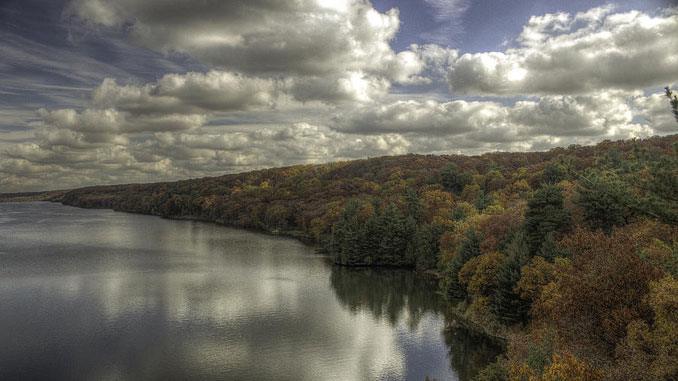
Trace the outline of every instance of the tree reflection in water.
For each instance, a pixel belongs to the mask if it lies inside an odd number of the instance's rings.
[[[448,314],[445,302],[437,292],[437,283],[435,279],[418,275],[410,270],[382,268],[353,268],[341,266],[333,266],[330,281],[337,298],[344,307],[353,313],[368,312],[378,321],[387,321],[391,326],[395,327],[404,320],[410,331],[416,330],[424,316],[429,313],[443,315],[446,323],[452,319]],[[468,380],[496,358],[502,351],[501,346],[489,338],[458,327],[446,329],[442,326],[444,341],[448,348],[448,355],[451,367],[461,380]]]
[[[444,338],[449,350],[448,352],[451,364],[451,368],[457,372],[460,380],[469,380],[487,365],[495,361],[496,357],[504,351],[501,345],[494,340],[483,335],[461,328],[451,328],[444,331]]]

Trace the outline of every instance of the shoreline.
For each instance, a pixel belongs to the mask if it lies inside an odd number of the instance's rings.
[[[251,227],[245,227],[229,224],[221,220],[211,220],[199,217],[189,215],[168,217],[157,214],[151,214],[130,212],[113,208],[101,207],[87,207],[75,205],[64,204],[61,200],[54,200],[8,201],[6,202],[44,202],[57,203],[66,206],[84,209],[99,209],[131,214],[152,216],[170,220],[185,221],[192,221],[213,224],[229,228],[238,229],[251,232],[294,239],[305,245],[317,249],[321,247],[319,243],[300,233],[300,232],[280,230],[272,231]],[[452,321],[443,325],[442,330],[444,331],[456,329],[463,329],[482,336],[499,344],[506,350],[508,338],[498,332],[492,332],[490,328],[476,321],[470,317],[464,315],[464,313],[458,309],[458,305],[452,305],[447,302],[447,311],[452,319]],[[339,264],[335,263],[327,256],[326,257],[332,266],[361,269],[369,269],[371,268],[409,270],[415,273],[419,276],[436,279],[441,279],[442,275],[436,270],[417,271],[414,267],[384,266],[375,266],[371,265],[353,266]],[[440,294],[440,289],[434,292]]]

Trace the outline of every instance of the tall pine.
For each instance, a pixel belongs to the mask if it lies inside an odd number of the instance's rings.
[[[499,279],[497,289],[491,303],[491,312],[501,321],[506,324],[512,324],[525,321],[530,307],[530,302],[521,298],[519,293],[515,289],[516,285],[521,277],[521,268],[529,261],[529,250],[527,237],[524,231],[517,231],[515,235],[505,251],[506,255],[499,271]]]
[[[465,286],[460,283],[458,275],[462,267],[471,259],[480,255],[480,248],[481,238],[475,229],[471,228],[466,232],[466,236],[459,244],[456,250],[455,256],[452,260],[448,272],[448,280],[444,291],[444,295],[447,300],[452,302],[459,301],[466,299],[468,295]]]
[[[531,255],[536,255],[548,234],[555,231],[565,231],[569,229],[571,219],[570,215],[564,208],[562,191],[560,187],[550,184],[546,184],[540,189],[534,192],[532,196],[528,201],[528,207],[525,213],[525,230],[527,234],[527,240]]]

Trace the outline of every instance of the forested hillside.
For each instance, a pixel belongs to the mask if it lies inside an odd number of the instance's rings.
[[[441,290],[458,314],[509,340],[507,356],[480,374],[480,379],[619,379],[678,379],[678,135],[634,141],[604,142],[591,147],[574,146],[532,153],[492,153],[479,156],[438,156],[406,155],[318,165],[297,166],[169,183],[89,187],[71,191],[52,199],[75,206],[113,209],[176,218],[191,218],[293,235],[317,242],[338,264],[407,266],[439,273]]]

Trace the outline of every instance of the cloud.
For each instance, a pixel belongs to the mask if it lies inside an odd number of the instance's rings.
[[[675,50],[678,14],[665,13],[654,17],[638,12],[616,13],[608,6],[573,15],[562,13],[532,17],[510,50],[466,55],[436,44],[416,45],[397,53],[388,46],[399,26],[398,10],[379,14],[367,1],[255,0],[244,2],[207,0],[188,6],[180,2],[119,0],[115,1],[72,0],[63,15],[89,29],[119,28],[138,44],[183,61],[186,54],[210,66],[206,69],[172,70],[147,82],[105,66],[91,73],[70,73],[74,82],[89,82],[93,88],[89,105],[86,97],[40,107],[36,117],[1,109],[9,123],[26,126],[26,130],[0,139],[0,187],[4,191],[70,187],[94,184],[164,181],[295,164],[304,164],[408,153],[453,153],[472,154],[498,150],[542,150],[558,145],[595,143],[600,140],[648,136],[675,131],[667,101],[661,93],[647,94],[640,90],[676,81],[678,56]],[[455,99],[435,92],[447,77],[454,94],[507,96],[511,99]],[[23,59],[21,49],[11,48],[12,66],[37,59],[40,48],[34,45]],[[50,70],[65,71],[62,59]],[[5,91],[20,92],[20,81]],[[462,12],[446,2],[435,5]]]
[[[634,100],[635,105],[642,110],[641,114],[653,127],[657,133],[675,133],[678,129],[678,125],[670,109],[669,101],[663,93],[656,93],[646,97],[639,97]]]
[[[396,54],[389,45],[400,25],[398,12],[395,8],[385,13],[377,12],[368,1],[356,0],[317,1],[313,0],[281,1],[277,0],[233,1],[210,0],[193,3],[168,2],[161,0],[149,0],[141,2],[134,0],[101,1],[97,0],[72,0],[63,11],[66,17],[93,26],[128,28],[131,39],[141,45],[160,52],[187,54],[212,67],[253,75],[278,75],[315,76],[336,75],[347,71],[387,77],[390,81],[409,82],[411,74],[416,74],[420,66],[414,56]]]
[[[334,117],[331,126],[339,131],[357,134],[371,134],[398,133],[412,135],[447,136],[463,136],[474,141],[508,143],[518,141],[527,141],[542,136],[554,137],[649,136],[652,132],[651,126],[632,123],[634,117],[642,112],[632,104],[634,93],[614,91],[603,91],[583,96],[544,96],[536,100],[517,101],[508,106],[489,101],[468,101],[460,100],[448,102],[426,101],[399,101],[389,104],[364,106],[346,117],[344,113]],[[654,102],[655,94],[645,102]],[[637,99],[646,99],[636,93]],[[635,100],[636,105],[643,101]]]
[[[652,87],[674,81],[678,74],[678,52],[675,48],[678,44],[678,13],[669,12],[653,17],[638,11],[623,13],[612,13],[613,8],[608,6],[573,15],[566,13],[549,14],[532,17],[517,40],[518,47],[501,52],[488,52],[462,55],[450,67],[448,79],[451,90],[454,94],[511,96],[519,95],[582,94],[603,89],[618,89],[631,90]]]
[[[88,109],[80,113],[72,109],[62,109],[51,111],[41,109],[36,111],[44,123],[58,129],[66,129],[83,133],[86,138],[90,137],[94,139],[99,136],[111,136],[119,134],[124,134],[144,132],[171,131],[187,130],[196,128],[204,124],[209,119],[203,114],[168,114],[135,116],[129,113],[115,109]]]
[[[8,190],[45,187],[35,179],[44,178],[53,188],[121,182],[144,182],[219,175],[226,173],[297,164],[309,164],[387,155],[399,155],[411,152],[441,154],[446,153],[475,154],[494,150],[511,151],[543,150],[559,145],[595,143],[601,139],[623,139],[667,132],[673,123],[667,102],[661,93],[645,95],[641,92],[601,91],[593,94],[573,96],[545,96],[532,100],[519,100],[509,104],[487,101],[397,101],[381,104],[342,106],[336,110],[337,115],[325,124],[299,123],[263,125],[233,125],[205,124],[203,119],[192,120],[194,114],[180,115],[134,114],[113,109],[76,111],[72,110],[39,111],[43,126],[35,131],[34,141],[15,144],[4,150],[0,164],[0,173],[6,180],[0,184]],[[172,123],[163,123],[163,118],[176,118],[181,128],[168,128]]]
[[[455,135],[483,128],[492,123],[496,116],[503,113],[502,106],[492,102],[467,102],[462,100],[443,103],[432,101],[425,102],[409,100],[382,105],[369,106],[361,109],[349,117],[337,116],[333,119],[333,127],[340,131],[365,134],[377,134],[387,132],[397,132],[406,133],[410,132]]]
[[[186,113],[195,113],[217,111],[242,111],[273,107],[279,86],[275,80],[246,77],[238,74],[213,70],[206,73],[167,74],[154,83],[140,86],[130,85],[120,86],[111,78],[107,78],[93,91],[93,104],[101,106],[108,106],[137,114]]]

